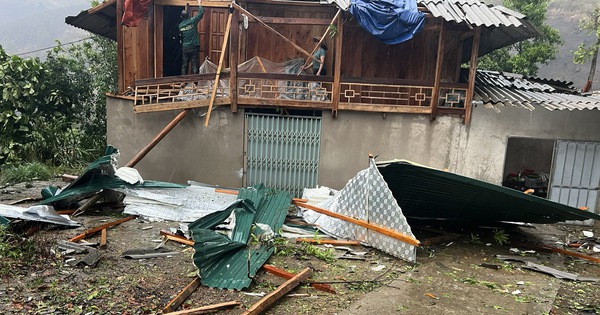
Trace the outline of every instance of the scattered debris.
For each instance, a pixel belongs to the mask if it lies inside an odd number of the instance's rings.
[[[275,290],[250,307],[248,310],[243,313],[243,315],[254,315],[259,314],[284,295],[289,292],[294,288],[311,276],[312,272],[310,268],[305,268],[305,269],[281,285]]]
[[[292,273],[288,272],[284,270],[271,265],[264,265],[263,264],[262,269],[269,273],[270,273],[285,279],[292,279],[295,275]],[[307,282],[311,284],[309,285],[314,288],[325,292],[336,294],[335,290],[332,286],[328,284],[315,283]]]
[[[72,266],[75,266],[80,264],[84,264],[91,267],[96,266],[102,255],[100,251],[92,247],[73,243],[65,241],[59,241],[57,245],[58,248],[65,250],[62,254],[65,255],[89,253],[80,260],[74,258],[68,259],[64,262]]]
[[[531,262],[526,260],[524,268],[544,273],[549,274],[557,278],[562,279],[577,281],[595,282],[600,281],[600,278],[588,277],[582,277],[575,274],[562,271],[549,267]]]
[[[133,249],[123,252],[121,256],[125,258],[138,259],[145,259],[161,257],[167,257],[179,254],[179,252],[175,251],[171,251],[161,247],[156,248],[138,249]]]
[[[70,239],[69,240],[69,241],[74,242],[76,242],[86,238],[87,237],[92,235],[105,229],[119,224],[125,222],[135,219],[135,216],[128,216],[128,217],[115,221],[108,223],[102,225],[88,230],[83,233],[76,236]]]
[[[0,204],[0,215],[6,218],[26,220],[27,221],[43,222],[72,227],[77,227],[82,224],[72,220],[66,215],[61,215],[56,212],[52,206],[40,205],[33,206],[26,208],[16,206],[4,205]]]
[[[298,238],[297,237],[296,242],[302,242],[314,244],[321,244],[342,245],[361,245],[361,243],[357,241],[342,240],[326,239],[303,238]]]
[[[216,304],[201,307],[192,309],[168,313],[166,314],[173,315],[183,315],[202,314],[211,313],[225,308],[229,308],[239,306],[241,305],[241,303],[237,301],[230,301],[232,302],[227,302]]]

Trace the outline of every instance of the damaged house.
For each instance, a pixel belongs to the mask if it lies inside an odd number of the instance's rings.
[[[598,213],[598,189],[600,175],[600,97],[579,94],[569,83],[475,70],[478,58],[496,49],[537,36],[537,32],[524,15],[500,6],[488,5],[477,0],[417,0],[411,14],[411,24],[389,34],[397,25],[384,27],[383,37],[376,38],[377,29],[361,24],[361,10],[344,1],[327,2],[311,1],[204,1],[204,18],[199,22],[201,74],[180,76],[181,60],[177,26],[182,8],[196,14],[195,2],[176,0],[110,0],[66,19],[67,23],[118,42],[119,95],[107,95],[108,143],[119,148],[123,159],[130,159],[170,125],[172,129],[135,167],[158,180],[181,182],[192,180],[228,187],[242,187],[261,184],[300,195],[303,188],[322,185],[338,189],[367,164],[369,152],[384,161],[399,158],[500,185],[511,174],[531,170],[549,174],[547,198]],[[327,46],[325,61],[326,76],[318,76],[301,71],[316,48],[314,36]],[[123,24],[123,18],[134,16],[134,23]]]

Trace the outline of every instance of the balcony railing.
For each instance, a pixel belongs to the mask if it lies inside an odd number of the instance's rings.
[[[432,112],[433,84],[429,82],[386,79],[352,78],[341,78],[339,94],[335,105],[333,77],[320,76],[255,73],[238,73],[237,87],[237,102],[238,106],[296,108],[329,110],[344,110],[427,114]],[[141,112],[190,108],[208,106],[213,90],[214,74],[159,78],[136,81],[135,94],[135,112]],[[465,84],[457,84],[443,83],[438,96],[437,105],[440,112],[464,114],[465,97],[469,88]],[[228,73],[222,74],[213,105],[231,105]]]

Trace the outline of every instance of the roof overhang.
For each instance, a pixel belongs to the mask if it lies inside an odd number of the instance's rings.
[[[66,17],[65,22],[68,24],[100,36],[108,38],[117,41],[117,29],[116,6],[116,0],[108,0],[93,8],[81,12],[76,16],[70,16]]]

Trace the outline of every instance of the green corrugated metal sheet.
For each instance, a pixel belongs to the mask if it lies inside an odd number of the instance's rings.
[[[2,216],[0,216],[0,225],[8,226],[7,225],[11,222],[8,219]]]
[[[252,278],[273,252],[273,246],[268,242],[257,242],[261,229],[255,225],[259,223],[266,224],[275,232],[281,228],[291,202],[292,197],[289,193],[265,188],[262,184],[258,186],[242,189],[238,195],[238,201],[226,209],[204,217],[189,225],[189,229],[194,240],[194,263],[198,269],[203,284],[211,287],[240,290],[250,285]],[[215,231],[216,227],[228,218],[233,212],[235,216],[235,226],[231,233],[231,238]]]
[[[378,168],[398,202],[405,216],[410,219],[449,220],[458,222],[489,223],[504,221],[535,223],[553,223],[573,220],[600,219],[599,215],[561,204],[535,196],[525,194],[519,191],[444,171],[418,165],[408,161],[378,162]]]
[[[105,151],[105,155],[90,163],[78,178],[72,182],[59,193],[56,194],[57,188],[51,186],[46,188],[42,191],[42,195],[45,199],[38,204],[44,205],[52,205],[56,208],[65,207],[96,194],[104,189],[113,189],[129,187],[144,188],[181,188],[185,187],[184,185],[155,181],[146,181],[142,184],[137,184],[133,185],[126,182],[115,176],[116,165],[118,154],[118,150],[112,146],[108,146]]]

